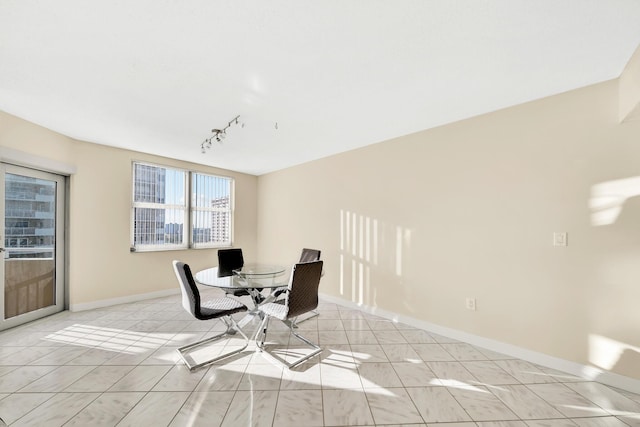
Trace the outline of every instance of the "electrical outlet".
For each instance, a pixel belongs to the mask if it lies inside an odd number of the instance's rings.
[[[466,298],[466,308],[469,310],[476,311],[476,299],[471,297],[467,297],[469,298]]]

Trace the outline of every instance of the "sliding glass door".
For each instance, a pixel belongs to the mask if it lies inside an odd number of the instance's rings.
[[[0,269],[3,288],[0,294],[0,330],[8,328],[64,310],[64,202],[65,178],[61,176],[6,164],[0,164],[0,220],[1,228],[0,253],[3,258]]]

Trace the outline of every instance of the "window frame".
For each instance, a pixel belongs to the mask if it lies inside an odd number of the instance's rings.
[[[189,170],[177,167],[164,165],[144,161],[132,160],[131,188],[132,192],[131,201],[130,224],[130,252],[151,252],[196,249],[205,249],[231,247],[234,239],[235,207],[235,181],[233,177],[203,172],[196,170]],[[210,242],[198,243],[194,242],[193,217],[195,211],[209,211],[209,209],[197,208],[193,202],[194,194],[194,178],[195,174],[199,175],[225,179],[229,181],[229,237],[228,241],[217,243]],[[182,244],[135,244],[135,208],[144,208],[165,209],[174,207],[184,209],[183,240]],[[141,165],[165,169],[184,173],[184,205],[169,204],[148,202],[135,202],[136,190],[136,165]]]

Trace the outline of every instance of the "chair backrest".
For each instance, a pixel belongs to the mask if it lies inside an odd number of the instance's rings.
[[[200,318],[200,313],[201,301],[199,291],[197,287],[190,268],[188,264],[175,260],[173,263],[174,271],[180,285],[182,296],[182,302],[183,308],[197,318]]]
[[[293,266],[290,282],[288,286],[289,291],[286,294],[285,305],[288,311],[287,318],[290,319],[317,308],[318,302],[318,289],[322,272],[323,265],[323,261],[312,261],[314,262],[298,263]]]
[[[218,250],[218,272],[221,277],[233,275],[233,270],[238,269],[243,267],[244,261],[241,247],[240,248],[224,249]]]
[[[311,249],[305,248],[303,248],[302,251],[299,261],[300,263],[316,261],[320,260],[321,252],[320,250]]]

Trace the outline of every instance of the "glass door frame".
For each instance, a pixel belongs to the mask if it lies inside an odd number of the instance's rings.
[[[65,176],[10,164],[6,163],[0,163],[0,187],[1,191],[0,204],[0,248],[5,249],[5,177],[7,173],[56,182],[55,243],[54,251],[55,267],[55,304],[29,312],[5,319],[5,252],[1,251],[2,257],[0,268],[0,282],[2,286],[0,290],[0,330],[11,328],[64,310],[66,306],[66,246],[65,242],[66,216],[66,202],[67,180]]]

